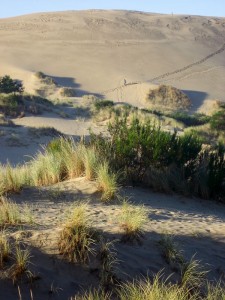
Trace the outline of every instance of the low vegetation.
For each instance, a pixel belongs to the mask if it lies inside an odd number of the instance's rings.
[[[220,110],[213,114],[210,121],[210,125],[212,130],[221,131],[225,131],[225,109],[220,109]]]
[[[171,191],[187,194],[193,194],[205,198],[216,198],[220,200],[224,200],[225,190],[224,182],[225,178],[225,161],[224,156],[225,152],[225,148],[223,144],[204,147],[202,140],[196,135],[190,132],[179,136],[176,132],[172,133],[163,131],[160,127],[150,122],[142,122],[138,119],[134,119],[130,122],[125,118],[122,119],[118,119],[113,123],[108,126],[109,138],[107,139],[100,136],[92,135],[92,142],[101,155],[106,157],[112,170],[116,172],[123,172],[125,182],[130,182],[133,184],[143,184],[148,186],[152,186],[152,181],[148,179],[154,177],[154,181],[156,181],[158,177],[160,181],[158,185],[160,187],[163,179],[167,178],[165,183]],[[162,175],[159,176],[148,176],[156,171]],[[177,177],[181,184],[178,185]],[[158,183],[154,182],[156,188]]]
[[[101,196],[102,201],[106,202],[111,200],[111,199],[115,198],[119,188],[118,187],[118,176],[110,171],[109,165],[106,161],[104,162],[98,166],[97,171],[96,179],[98,184],[99,191],[103,192],[102,193],[102,198]]]
[[[84,204],[78,204],[78,206],[74,207],[70,214],[66,223],[62,231],[61,231],[58,243],[60,254],[71,262],[76,263],[81,263],[86,264],[89,260],[91,255],[95,253],[94,249],[96,237],[96,233],[89,223],[86,210],[87,210],[87,206]]]
[[[177,263],[181,264],[185,261],[184,260],[181,250],[179,249],[179,245],[175,242],[172,236],[168,234],[164,234],[159,242],[159,245],[161,249],[162,253],[162,255],[168,264],[172,264]]]
[[[119,218],[120,225],[124,232],[122,239],[123,242],[128,242],[132,243],[137,241],[139,244],[144,235],[144,231],[143,226],[147,223],[148,219],[148,213],[145,207],[140,205],[136,206],[132,204],[130,204],[126,199],[123,203],[121,211]]]
[[[180,90],[171,86],[161,85],[155,89],[151,89],[147,95],[146,100],[151,106],[156,108],[157,109],[167,108],[170,110],[186,110],[191,107],[191,102],[187,95]]]
[[[34,218],[32,214],[31,208],[27,205],[20,206],[13,202],[1,196],[0,201],[0,227],[3,227],[11,225],[19,225],[27,223],[32,223],[34,222]]]
[[[20,81],[16,80],[13,80],[10,76],[6,75],[2,77],[0,77],[0,93],[10,94],[11,93],[23,93],[24,89],[23,85]]]
[[[52,103],[46,99],[36,96],[25,95],[21,94],[16,94],[13,93],[9,94],[0,94],[0,114],[1,112],[4,116],[15,117],[23,117],[26,113],[30,113],[36,115],[36,114],[40,114],[44,111],[48,111],[52,109],[54,107]]]

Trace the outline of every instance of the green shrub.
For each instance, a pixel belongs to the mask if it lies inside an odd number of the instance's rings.
[[[211,118],[210,117],[203,114],[195,113],[197,114],[190,115],[184,112],[175,112],[173,113],[167,115],[167,116],[181,122],[185,125],[189,127],[190,126],[196,126],[203,125],[209,122]]]
[[[94,103],[96,110],[98,110],[108,107],[112,107],[114,106],[114,102],[109,100],[101,100],[99,99]]]
[[[221,110],[217,112],[212,115],[210,123],[211,129],[219,131],[225,131],[225,109],[224,109],[222,110]]]
[[[193,194],[205,198],[217,197],[221,198],[224,193],[225,169],[224,151],[223,147],[217,148],[210,147],[208,151],[204,152],[202,150],[203,146],[202,141],[196,134],[191,132],[178,137],[177,133],[164,132],[161,128],[156,126],[148,121],[143,123],[136,118],[129,124],[126,118],[122,119],[117,118],[115,123],[109,125],[109,138],[107,139],[101,136],[91,135],[91,141],[102,157],[105,157],[113,171],[120,171],[123,175],[125,180],[134,184],[143,183],[146,185],[157,187],[162,191],[161,183],[163,178],[163,191],[173,191],[185,194]],[[156,179],[160,177],[158,184]],[[156,171],[158,175],[155,179]]]
[[[22,83],[17,80],[13,80],[10,76],[6,75],[5,76],[0,78],[0,93],[4,93],[8,94],[13,93],[22,93],[24,91],[24,87],[23,87]]]

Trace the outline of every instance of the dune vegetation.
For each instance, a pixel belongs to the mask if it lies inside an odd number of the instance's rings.
[[[82,178],[94,184],[97,192],[96,201],[105,207],[112,205],[115,214],[110,222],[117,226],[118,234],[107,234],[96,225],[98,211],[95,216],[90,214],[90,201],[80,201],[76,199],[65,214],[61,213],[54,238],[55,246],[53,259],[59,258],[63,262],[93,273],[100,289],[96,289],[96,281],[90,290],[79,291],[75,296],[71,295],[70,299],[89,300],[93,299],[173,300],[216,300],[225,299],[224,282],[209,281],[207,277],[208,271],[195,256],[187,259],[180,244],[176,240],[176,236],[164,231],[155,245],[167,269],[174,272],[168,276],[168,270],[136,278],[123,279],[119,266],[123,264],[118,257],[118,247],[142,247],[147,237],[147,229],[151,228],[151,219],[148,207],[141,203],[134,203],[122,194],[127,187],[139,187],[167,194],[176,194],[199,198],[225,203],[225,148],[223,139],[224,131],[224,107],[220,106],[218,111],[210,116],[198,113],[190,114],[182,109],[189,109],[190,101],[186,95],[177,89],[163,85],[149,93],[148,100],[154,102],[152,109],[140,108],[124,104],[116,105],[113,101],[93,98],[88,109],[88,117],[97,123],[108,121],[106,134],[96,134],[90,130],[90,138],[77,140],[60,132],[53,127],[29,127],[27,131],[31,138],[52,137],[51,141],[26,163],[14,166],[9,163],[0,166],[0,280],[11,280],[18,288],[19,299],[23,299],[23,293],[20,289],[20,284],[28,283],[30,287],[30,298],[33,300],[33,282],[40,279],[34,272],[32,251],[27,244],[21,243],[17,235],[30,236],[24,227],[39,226],[37,217],[39,208],[34,208],[26,204],[19,205],[9,198],[14,195],[18,195],[25,190],[34,189],[38,191],[56,186],[55,190],[50,191],[52,202],[64,196],[57,189],[58,184]],[[21,117],[26,113],[37,114],[58,106],[43,98],[24,94],[23,86],[7,77],[6,83],[18,90],[11,91],[9,87],[0,97],[1,124],[6,127],[14,126],[9,117]],[[162,105],[166,101],[177,109],[172,112],[153,110],[156,105]],[[45,84],[56,85],[53,79],[41,72],[34,75]],[[61,89],[63,98],[73,96],[70,90]],[[57,295],[58,291],[52,284],[49,293]],[[166,130],[166,126],[171,125],[176,130]],[[75,111],[84,110],[84,107],[74,107]],[[205,132],[209,134],[207,138],[200,133]],[[3,80],[0,86],[3,90],[5,84]],[[176,128],[182,128],[181,135]]]

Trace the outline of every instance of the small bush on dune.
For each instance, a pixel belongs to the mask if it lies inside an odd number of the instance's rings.
[[[74,97],[76,96],[76,92],[74,88],[62,87],[62,89],[61,87],[59,91],[60,95],[60,96],[65,97]]]
[[[167,116],[183,123],[184,125],[189,126],[196,126],[203,125],[210,122],[210,117],[203,114],[196,113],[196,114],[191,115],[184,112],[175,112],[173,113],[167,115]]]
[[[161,85],[157,88],[149,91],[149,92],[146,97],[146,99],[149,103],[157,108],[158,107],[166,107],[172,109],[170,110],[175,110],[180,109],[184,110],[188,109],[191,105],[191,102],[187,95],[180,90],[171,86]]]
[[[211,129],[219,131],[225,131],[225,109],[223,109],[213,114],[211,118],[210,123]]]
[[[22,93],[24,90],[23,84],[19,81],[17,80],[13,80],[10,76],[6,75],[2,77],[0,77],[0,93],[10,94],[11,93]]]
[[[143,206],[136,206],[131,204],[125,200],[123,203],[119,217],[119,219],[120,225],[124,232],[124,234],[122,237],[122,241],[125,242],[136,242],[134,241],[140,242],[144,235],[144,232],[143,227],[146,223],[148,220],[148,213],[145,207]]]
[[[6,115],[14,117],[18,116],[20,113],[24,111],[24,103],[23,98],[21,95],[15,94],[10,94],[6,95],[0,95],[0,111],[2,111],[4,115]]]
[[[99,100],[95,101],[94,105],[97,111],[100,111],[98,110],[103,109],[107,107],[112,107],[114,106],[114,102],[109,100],[103,100],[97,99]]]

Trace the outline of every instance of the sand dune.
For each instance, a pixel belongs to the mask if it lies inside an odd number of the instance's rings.
[[[140,82],[162,83],[166,81],[179,88],[192,92],[194,101],[200,100],[196,108],[200,107],[205,99],[217,99],[224,100],[224,94],[223,79],[225,75],[225,57],[224,52],[225,22],[223,18],[188,16],[173,16],[145,13],[118,11],[91,11],[36,14],[0,20],[0,62],[1,66],[0,75],[7,73],[17,78],[23,79],[28,92],[34,92],[35,88],[32,77],[33,72],[42,71],[48,75],[56,77],[56,81],[65,85],[75,87],[79,95],[90,93],[102,94],[116,101],[129,101],[134,91],[129,87],[124,89],[120,92],[107,93],[107,91],[122,86],[125,78],[127,83]]]

